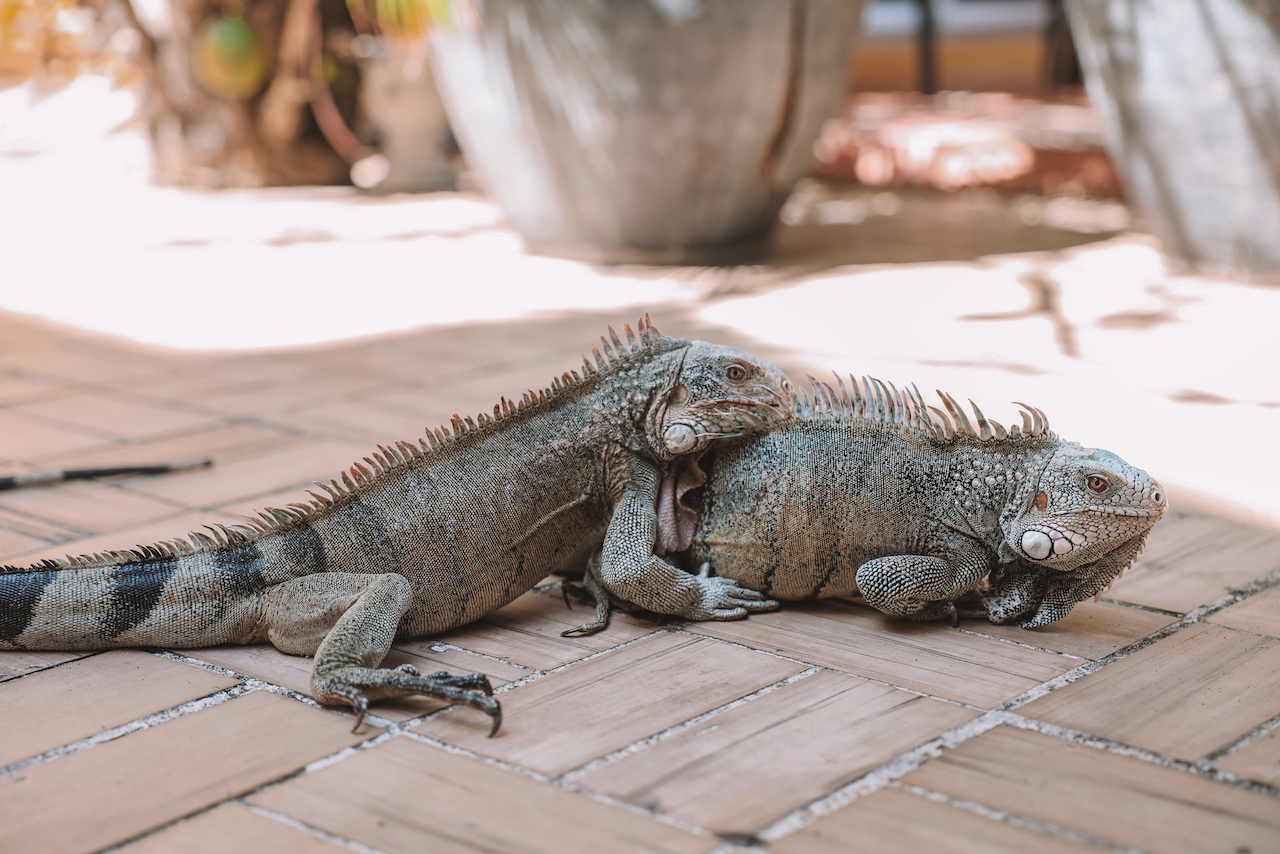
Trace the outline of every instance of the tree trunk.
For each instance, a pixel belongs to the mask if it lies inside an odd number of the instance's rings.
[[[321,134],[310,105],[315,94],[314,69],[320,67],[322,27],[352,29],[343,0],[167,0],[167,14],[158,14],[155,8],[130,5],[132,0],[122,0],[143,35],[143,59],[147,74],[144,105],[149,127],[156,178],[163,183],[212,187],[240,187],[347,183],[348,166]],[[224,60],[229,48],[242,61],[229,67]],[[353,98],[337,97],[350,115],[354,106]],[[335,68],[331,57],[324,67]]]

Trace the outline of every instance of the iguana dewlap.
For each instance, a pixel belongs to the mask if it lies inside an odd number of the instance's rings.
[[[427,439],[380,449],[302,504],[265,511],[248,526],[215,526],[184,540],[0,571],[0,649],[96,649],[138,645],[177,648],[269,641],[284,652],[316,656],[312,684],[321,702],[351,704],[360,720],[369,700],[420,693],[481,708],[500,722],[500,711],[483,676],[419,675],[410,668],[377,668],[394,639],[434,634],[470,622],[498,608],[604,542],[600,574],[608,589],[651,610],[696,619],[718,619],[758,607],[763,596],[723,580],[698,580],[654,555],[657,489],[665,468],[683,455],[701,453],[715,439],[759,432],[789,417],[792,396],[779,370],[734,349],[662,337],[645,317],[624,342],[611,330],[594,362],[515,403],[502,399],[490,415],[453,419],[452,429],[428,430]]]
[[[946,410],[926,406],[918,392],[904,392],[873,379],[838,390],[817,383],[814,401],[800,400],[795,418],[764,436],[720,446],[702,463],[707,472],[700,521],[690,552],[694,565],[707,562],[715,573],[775,598],[789,600],[862,594],[871,605],[891,615],[914,619],[954,617],[956,598],[980,590],[989,620],[1039,627],[1068,615],[1074,604],[1103,591],[1136,557],[1148,532],[1166,509],[1166,496],[1157,481],[1109,452],[1059,440],[1040,411],[1026,406],[1021,425],[1007,429],[983,416],[975,405],[973,422],[953,399],[940,393]]]

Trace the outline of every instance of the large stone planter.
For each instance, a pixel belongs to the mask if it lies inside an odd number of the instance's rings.
[[[1128,192],[1170,255],[1187,266],[1251,278],[1280,277],[1280,51],[1280,4],[1259,0],[1068,0],[1068,9],[1090,96],[1103,113],[1108,147]]]
[[[471,166],[534,251],[607,262],[706,263],[727,259],[762,241],[795,181],[811,168],[813,144],[823,121],[838,108],[861,18],[860,0],[475,0],[475,12],[434,30],[432,65],[453,126]]]

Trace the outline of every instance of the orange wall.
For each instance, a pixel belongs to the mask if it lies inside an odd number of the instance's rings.
[[[1044,44],[1040,32],[1018,34],[942,36],[937,41],[938,86],[940,90],[1007,91],[1023,94],[1035,94],[1043,91]],[[850,73],[850,91],[918,91],[918,63],[915,39],[903,37],[862,42],[856,50]]]

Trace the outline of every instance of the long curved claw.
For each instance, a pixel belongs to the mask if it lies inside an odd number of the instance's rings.
[[[478,709],[496,719],[490,735],[496,733],[501,721],[500,704],[493,697],[493,687],[487,675],[477,673],[461,676],[451,676],[443,670],[424,677],[419,675],[409,665],[390,669],[351,667],[317,680],[313,676],[313,689],[318,700],[325,704],[348,703],[356,715],[352,732],[358,732],[365,718],[371,695],[374,699],[409,696],[425,696]]]
[[[491,738],[495,736],[499,729],[502,723],[502,712],[500,704],[495,700],[492,711],[488,711],[492,719],[492,725],[487,737]]]
[[[353,727],[351,731],[353,734],[358,732],[362,724],[368,708],[368,699],[362,694],[355,693],[349,699],[355,713],[355,718]]]

